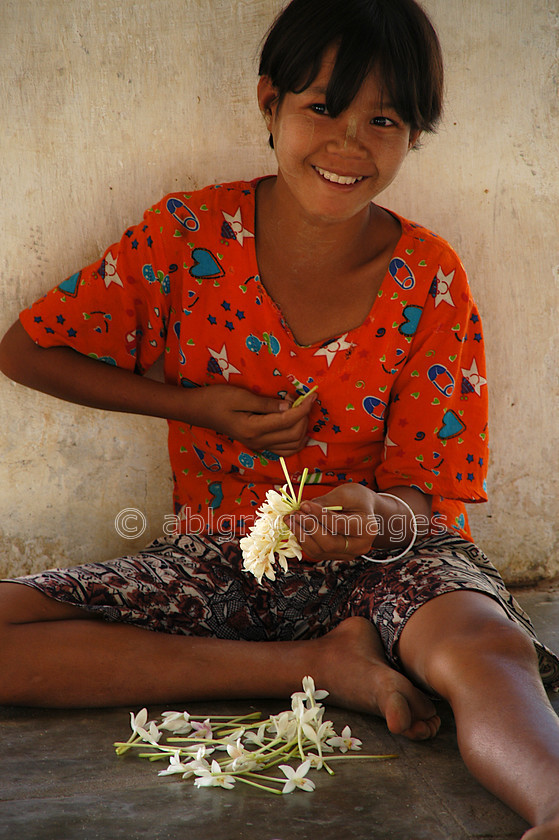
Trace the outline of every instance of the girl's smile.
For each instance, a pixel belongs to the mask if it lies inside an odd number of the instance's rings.
[[[350,186],[364,179],[365,176],[353,176],[341,175],[322,169],[315,165],[314,168],[323,178],[331,183],[337,184],[341,186]]]

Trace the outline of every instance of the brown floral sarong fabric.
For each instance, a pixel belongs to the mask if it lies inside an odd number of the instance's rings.
[[[279,573],[275,581],[264,579],[260,585],[252,575],[242,570],[242,558],[238,543],[193,535],[168,536],[158,539],[139,553],[103,563],[86,564],[68,569],[54,569],[15,579],[59,601],[73,604],[113,621],[121,621],[158,632],[258,641],[282,641],[313,638],[323,635],[347,617],[357,615],[365,617],[377,627],[390,662],[399,668],[396,646],[402,630],[412,613],[435,596],[459,589],[483,592],[500,603],[507,616],[530,633],[538,653],[542,678],[548,686],[559,687],[559,659],[537,639],[529,618],[506,588],[498,572],[476,545],[448,533],[419,541],[413,552],[396,562],[376,563],[360,557],[350,563],[341,560],[316,563],[292,561],[288,573]]]

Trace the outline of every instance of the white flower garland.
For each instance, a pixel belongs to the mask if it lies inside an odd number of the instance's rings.
[[[283,486],[280,492],[272,489],[267,492],[265,501],[258,510],[256,522],[247,535],[239,541],[243,557],[243,568],[255,575],[260,584],[264,576],[271,580],[275,580],[274,564],[277,560],[284,572],[288,570],[287,559],[292,558],[302,559],[301,548],[295,536],[283,520],[284,516],[299,509],[304,485],[309,474],[306,467],[300,481],[298,493],[296,494],[283,458],[279,459],[288,483]]]

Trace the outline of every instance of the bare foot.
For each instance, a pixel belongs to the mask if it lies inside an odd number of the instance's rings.
[[[526,832],[522,837],[522,840],[559,840],[559,815],[554,819],[535,827]]]
[[[327,689],[330,693],[329,701],[344,708],[379,715],[385,718],[390,732],[403,735],[413,740],[424,740],[435,736],[440,726],[440,719],[432,702],[403,675],[392,668],[386,660],[378,633],[369,621],[361,617],[350,617],[317,641],[322,648],[315,671],[315,681],[318,687]]]

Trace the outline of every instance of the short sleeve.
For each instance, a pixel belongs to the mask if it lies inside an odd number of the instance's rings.
[[[451,248],[439,254],[439,265],[423,305],[407,359],[393,385],[386,428],[384,456],[375,476],[380,490],[399,485],[414,486],[428,494],[466,502],[486,502],[486,480],[488,456],[487,401],[487,382],[482,327],[479,313],[471,294],[464,269]]]
[[[42,347],[67,346],[83,354],[142,374],[154,363],[165,347],[167,316],[170,304],[173,273],[178,268],[165,256],[163,217],[160,207],[156,206],[146,212],[143,222],[126,230],[120,241],[108,248],[100,259],[69,277],[20,314],[20,321],[33,340]],[[168,267],[167,271],[154,269],[154,265]]]

